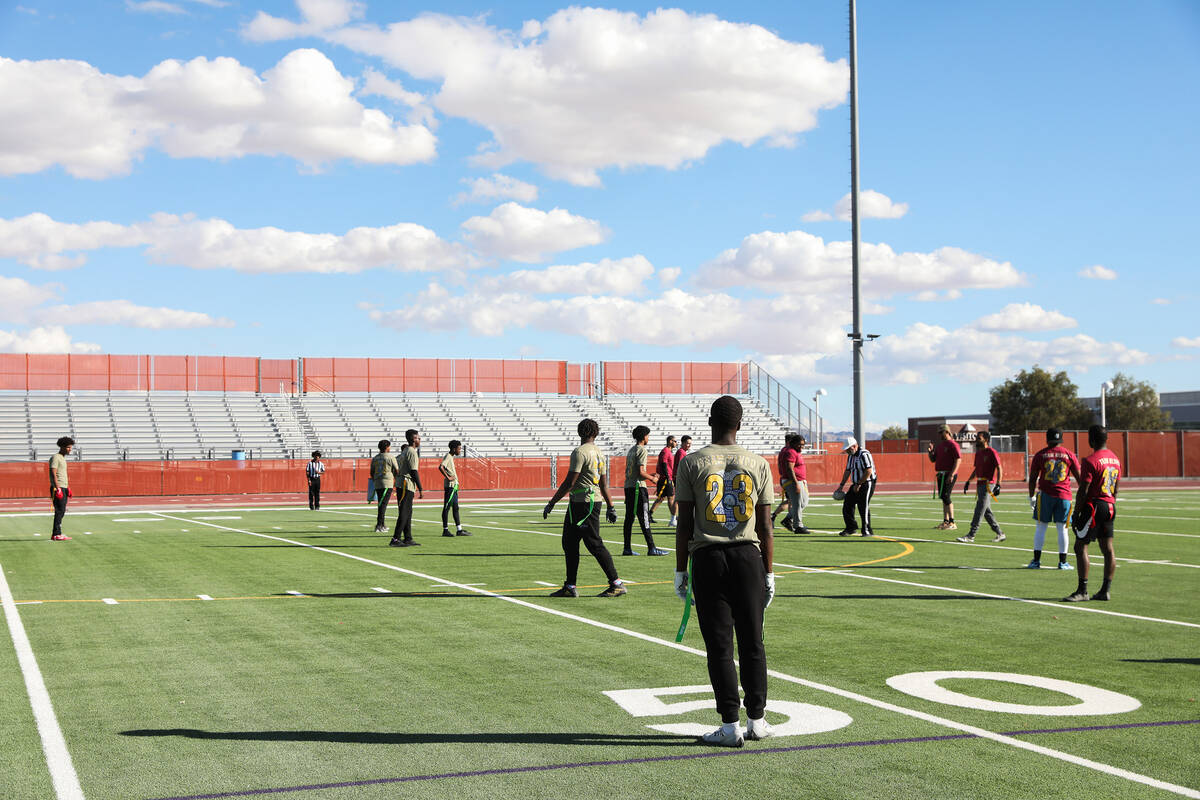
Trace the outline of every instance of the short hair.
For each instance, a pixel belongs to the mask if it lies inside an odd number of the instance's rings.
[[[977,433],[977,438],[982,439],[986,443],[990,442],[991,434],[987,431],[981,431]]]
[[[406,441],[410,446],[413,442],[414,438],[418,435],[418,431],[415,429],[409,429],[405,431],[405,437]]]
[[[680,441],[681,445],[686,442],[690,442],[693,438],[689,435],[682,435]]]
[[[635,441],[639,441],[650,433],[650,429],[644,425],[638,425],[632,429],[632,436]]]
[[[793,436],[794,441],[798,444],[801,445],[805,444],[807,441],[806,437],[802,434],[797,432]]]
[[[1105,446],[1107,442],[1108,434],[1107,429],[1103,426],[1095,424],[1088,428],[1088,441],[1091,446],[1098,449]]]
[[[1061,443],[1063,439],[1062,430],[1056,427],[1052,427],[1047,430],[1046,435],[1047,443],[1053,445]]]
[[[383,439],[378,442],[378,448],[381,453],[391,446],[391,441],[387,439]]]
[[[448,444],[448,449],[452,451],[457,447],[461,447],[461,441],[454,439],[456,440],[450,440]]]
[[[73,445],[75,444],[75,440],[71,437],[67,436],[63,436],[58,439],[56,443],[59,448],[62,448]]]
[[[586,439],[595,438],[599,433],[599,426],[597,422],[590,418],[585,418],[578,423],[577,428],[577,433],[581,438]]]
[[[316,459],[320,458],[322,454],[320,450],[314,450],[312,453],[312,459]]]
[[[673,435],[668,435],[666,438],[666,442],[669,444],[674,441],[675,441],[676,437]]]
[[[710,411],[710,425],[716,429],[726,431],[739,429],[743,415],[743,406],[735,397],[724,395],[713,401]]]

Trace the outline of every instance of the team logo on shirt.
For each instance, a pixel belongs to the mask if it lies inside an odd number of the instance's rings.
[[[755,486],[752,476],[738,468],[734,467],[719,475],[714,473],[706,476],[705,487],[707,498],[706,519],[711,522],[723,525],[726,529],[732,531],[751,519]]]

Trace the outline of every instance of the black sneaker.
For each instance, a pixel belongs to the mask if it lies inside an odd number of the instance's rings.
[[[864,530],[859,533],[860,536],[865,537],[874,537],[874,532],[870,530]]]
[[[841,536],[850,536],[855,535],[858,533],[857,529],[845,529],[840,531],[838,535]]]
[[[648,518],[648,522],[652,525],[657,523],[653,516],[651,514]]]
[[[400,540],[394,538],[389,541],[389,546],[394,547],[399,547],[408,546]]]
[[[1083,591],[1077,591],[1072,594],[1062,599],[1062,602],[1079,602],[1088,601],[1089,597],[1087,593]]]
[[[564,584],[562,587],[549,595],[551,597],[568,597],[573,598],[578,597],[578,593],[575,587]]]
[[[471,536],[471,533],[464,529],[459,529],[455,535],[458,536]]]
[[[617,597],[627,594],[627,590],[623,584],[610,584],[608,588],[597,595],[600,597]]]
[[[408,547],[417,546],[421,546],[421,544],[411,539],[405,539],[401,544],[401,546]]]
[[[803,535],[811,535],[812,531],[803,525],[798,528],[794,530],[795,533]]]
[[[781,524],[782,527],[789,531],[795,531],[794,525],[790,519],[785,517]]]
[[[445,537],[449,537],[453,538],[454,534],[452,533],[447,529],[443,529],[442,536]]]
[[[1111,597],[1110,590],[1103,590],[1091,596],[1091,600],[1100,601],[1110,601]]]
[[[631,549],[624,549],[621,554],[623,556],[635,556],[640,555]]]

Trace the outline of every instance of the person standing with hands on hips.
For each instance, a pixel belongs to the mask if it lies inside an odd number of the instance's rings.
[[[49,477],[52,502],[54,511],[51,540],[56,541],[68,541],[72,538],[62,533],[62,521],[66,512],[68,500],[73,496],[68,484],[67,463],[66,457],[71,453],[75,442],[71,437],[64,436],[57,440],[58,452],[51,456],[49,463]]]
[[[312,459],[306,466],[306,475],[308,486],[308,504],[310,510],[320,510],[321,478],[325,470],[325,466],[321,460],[321,451],[312,451]]]
[[[402,481],[398,503],[398,514],[397,523],[389,546],[404,547],[421,546],[412,538],[412,520],[414,492],[423,499],[423,490],[418,473],[419,465],[419,450],[421,439],[418,431],[413,428],[405,431],[406,445],[402,448],[399,462],[400,474]]]
[[[943,506],[943,521],[934,528],[940,530],[953,530],[958,529],[954,520],[953,503],[953,490],[957,477],[957,471],[961,461],[961,450],[947,425],[943,424],[938,429],[939,441],[936,446],[931,443],[927,448],[928,459],[935,464],[936,476],[936,489]]]
[[[770,507],[773,500],[773,478],[766,460],[737,445],[743,410],[739,400],[724,395],[712,403],[709,420],[713,443],[684,458],[676,474],[677,508],[675,591],[686,602],[689,595],[688,557],[692,558],[691,591],[707,653],[708,670],[722,726],[700,738],[701,743],[729,747],[742,747],[746,738],[757,740],[773,735],[764,715],[767,697],[767,669],[763,633],[763,617],[774,596],[773,541]],[[738,671],[733,664],[735,634],[748,723],[744,732],[739,724],[741,704],[738,689]]]

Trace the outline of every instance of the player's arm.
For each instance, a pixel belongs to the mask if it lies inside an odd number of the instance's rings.
[[[953,466],[949,474],[952,475],[957,475],[962,462],[961,456],[957,456]]]
[[[770,515],[770,504],[755,506],[755,530],[761,545],[761,553],[766,573],[773,573],[773,527]]]
[[[656,480],[655,476],[648,472],[645,462],[639,465],[639,479],[652,482],[652,483]]]
[[[694,501],[688,501],[678,500],[677,505],[677,525],[675,533],[676,565],[676,572],[686,572],[688,567],[689,549],[689,544],[694,528],[694,521],[695,505]]]
[[[545,519],[551,513],[554,507],[568,492],[575,484],[579,477],[580,473],[575,471],[570,471],[566,476],[544,509],[543,516]]]
[[[414,468],[410,470],[409,475],[410,475],[419,494],[419,496],[423,497],[423,488],[420,479],[418,470]]]
[[[599,489],[607,508],[611,510],[613,507],[613,502],[609,492],[606,474],[601,474],[599,478]]]
[[[996,464],[995,475],[995,483],[997,487],[1002,483],[1003,473],[1003,469],[1000,460],[997,455],[995,459]]]
[[[1030,466],[1028,480],[1028,493],[1030,498],[1033,498],[1037,490],[1038,477],[1040,473],[1041,466],[1040,462],[1035,459]]]
[[[781,479],[791,480],[794,483],[798,483],[794,470],[793,465],[791,461],[785,461],[781,468]]]
[[[449,472],[443,464],[439,463],[438,470],[443,476],[446,482],[453,482],[452,478]]]

